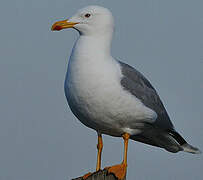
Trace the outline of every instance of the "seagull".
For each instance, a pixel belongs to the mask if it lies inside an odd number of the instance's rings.
[[[73,28],[79,32],[79,37],[75,43],[72,50],[68,65],[64,88],[66,97],[70,108],[75,116],[86,126],[95,130],[98,136],[97,153],[97,158],[96,171],[101,170],[101,156],[103,145],[102,138],[102,134],[118,137],[122,137],[124,141],[124,154],[122,163],[107,168],[108,172],[113,174],[120,180],[126,176],[127,166],[127,152],[129,139],[162,148],[173,153],[183,151],[195,154],[201,153],[199,149],[187,143],[181,135],[176,131],[162,102],[156,91],[149,81],[138,71],[129,65],[114,58],[111,54],[111,43],[114,30],[114,19],[111,12],[106,8],[98,6],[88,6],[80,10],[68,20],[58,21],[52,25],[52,31],[59,31],[68,28]],[[86,179],[91,173],[82,176]]]

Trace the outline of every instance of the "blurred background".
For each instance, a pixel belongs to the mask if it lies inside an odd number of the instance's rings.
[[[199,0],[137,0],[133,1],[129,0],[116,0],[30,0],[0,0],[0,90],[1,97],[0,104],[0,180],[66,180],[83,175],[87,172],[95,170],[96,162],[96,147],[97,139],[96,132],[82,125],[71,112],[65,99],[63,87],[68,61],[73,44],[78,37],[78,33],[71,29],[58,32],[50,32],[51,25],[57,20],[62,20],[71,16],[80,8],[89,5],[99,5],[109,8],[115,17],[115,32],[112,47],[113,56],[135,67],[150,80],[159,93],[176,128],[189,143],[203,150],[203,94],[203,5],[203,1]],[[131,141],[129,145],[128,168],[127,179],[148,180],[172,180],[176,179],[193,180],[201,180],[203,176],[203,155],[194,155],[181,152],[173,154],[161,149],[140,143]],[[118,163],[122,160],[123,144],[122,139],[104,136],[104,146],[102,167]]]

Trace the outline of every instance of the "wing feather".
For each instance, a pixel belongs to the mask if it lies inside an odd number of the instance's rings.
[[[157,113],[158,117],[153,125],[159,128],[164,129],[174,129],[174,127],[161,100],[159,96],[154,88],[151,84],[142,74],[132,67],[127,64],[124,63],[119,61],[119,62],[123,76],[121,80],[121,84],[125,90],[129,92],[137,98],[141,100],[144,105],[153,110]]]

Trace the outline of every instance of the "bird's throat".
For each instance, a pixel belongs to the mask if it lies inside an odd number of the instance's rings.
[[[106,35],[108,36],[80,36],[77,42],[76,41],[75,49],[75,53],[78,54],[79,54],[80,51],[80,55],[85,56],[89,56],[97,58],[102,57],[111,56],[111,41],[112,39],[110,35]]]

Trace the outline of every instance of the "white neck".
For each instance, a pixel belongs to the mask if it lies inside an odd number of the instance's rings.
[[[93,35],[80,35],[80,36],[75,45],[74,49],[75,53],[73,54],[85,57],[83,56],[89,56],[87,57],[93,56],[94,58],[97,57],[102,57],[111,56],[111,47],[112,33],[108,33],[110,34],[97,35],[99,36]]]

